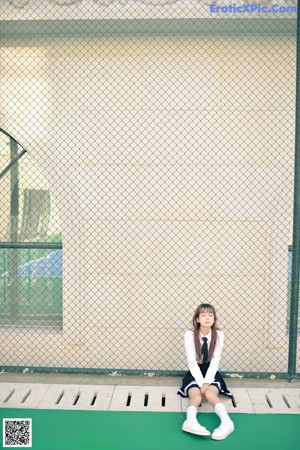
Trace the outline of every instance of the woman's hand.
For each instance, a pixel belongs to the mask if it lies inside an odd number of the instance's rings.
[[[210,385],[206,383],[204,384],[203,384],[200,390],[201,392],[202,401],[205,402],[206,400],[206,398],[205,393],[209,386]]]

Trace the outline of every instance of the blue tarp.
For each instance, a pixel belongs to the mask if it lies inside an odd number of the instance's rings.
[[[51,253],[47,256],[40,258],[30,262],[26,263],[19,267],[18,271],[18,275],[23,276],[49,277],[58,277],[62,276],[62,250],[58,250]]]

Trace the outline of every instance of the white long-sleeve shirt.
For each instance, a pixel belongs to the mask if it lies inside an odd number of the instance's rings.
[[[214,381],[215,375],[218,369],[221,356],[222,349],[224,344],[224,332],[217,330],[218,338],[216,344],[215,350],[205,377],[203,377],[197,362],[196,358],[196,354],[194,342],[194,338],[193,331],[189,330],[184,333],[184,343],[186,352],[188,367],[192,375],[200,388],[204,384],[209,384]],[[207,336],[208,349],[211,341],[211,330]],[[203,337],[201,335],[199,339]]]

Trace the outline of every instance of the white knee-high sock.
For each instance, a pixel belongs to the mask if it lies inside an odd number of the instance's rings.
[[[193,423],[197,422],[197,417],[196,419],[197,413],[197,407],[193,406],[189,406],[187,409],[186,414],[186,418],[189,423]]]
[[[224,405],[225,404],[219,403],[216,405],[215,406],[215,411],[221,420],[221,425],[224,425],[231,424],[232,421],[231,420],[228,414]]]

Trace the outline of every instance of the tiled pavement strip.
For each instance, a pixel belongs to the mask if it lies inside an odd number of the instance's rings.
[[[180,380],[160,377],[151,380],[147,377],[101,377],[67,376],[61,377],[37,375],[33,376],[10,374],[6,373],[0,375],[0,407],[5,408],[75,410],[138,411],[182,412],[186,410],[187,400],[180,397],[176,393]],[[278,380],[245,380],[226,380],[234,396],[234,401],[223,396],[222,400],[226,405],[228,411],[233,413],[288,414],[300,414],[300,382],[290,383]],[[210,404],[204,403],[200,409],[204,412],[213,412]]]

